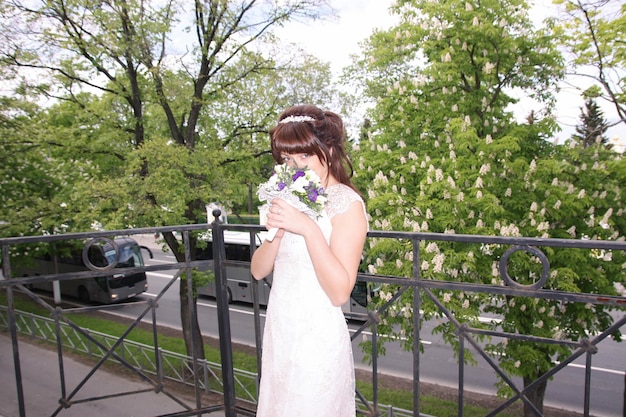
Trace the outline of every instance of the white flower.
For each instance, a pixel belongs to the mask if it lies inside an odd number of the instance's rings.
[[[441,253],[439,253],[433,258],[434,268],[434,272],[438,273],[442,272],[445,259],[445,255]]]
[[[435,242],[429,242],[429,243],[426,248],[426,252],[429,253],[439,253],[439,249],[437,243]]]

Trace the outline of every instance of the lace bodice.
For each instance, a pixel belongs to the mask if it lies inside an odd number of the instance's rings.
[[[325,190],[328,196],[328,201],[326,205],[326,212],[330,219],[331,218],[348,210],[350,204],[356,201],[361,201],[365,214],[365,207],[362,199],[357,192],[348,186],[340,183],[329,187]]]

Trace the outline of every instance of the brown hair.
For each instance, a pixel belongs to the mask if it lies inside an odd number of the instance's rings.
[[[298,105],[286,109],[279,117],[279,124],[270,130],[271,148],[273,159],[280,164],[284,163],[281,154],[294,154],[303,153],[314,154],[328,167],[330,174],[340,182],[356,190],[352,184],[350,179],[353,173],[353,167],[345,151],[345,133],[342,119],[335,113],[328,111],[324,111],[312,105]],[[280,123],[285,119],[291,116],[294,121]]]

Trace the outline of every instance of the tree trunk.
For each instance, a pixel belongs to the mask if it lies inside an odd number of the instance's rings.
[[[524,403],[524,417],[535,417],[543,415],[543,406],[545,393],[547,386],[547,381],[545,380],[536,386],[534,390],[526,393],[526,397],[529,399],[539,412],[541,414],[537,414],[533,408],[528,405],[529,404]],[[536,380],[539,377],[543,374],[540,374],[535,377],[537,378],[529,377],[524,377],[523,379],[525,388],[527,386]]]
[[[194,290],[194,294],[191,308],[189,303],[188,286],[190,283],[186,271],[180,275],[179,286],[180,312],[183,337],[186,348],[186,353],[189,357],[193,357],[194,345],[195,341],[195,351],[198,359],[205,359],[204,347],[197,314],[197,297]],[[184,253],[180,249],[180,244],[172,232],[165,232],[163,237],[175,256],[178,262],[184,261]],[[195,338],[191,337],[193,333],[197,336]],[[194,251],[192,251],[192,260],[194,257]]]
[[[195,343],[195,348],[198,359],[205,359],[202,335],[200,329],[197,312],[197,299],[194,295],[193,301],[193,311],[196,314],[192,314],[189,304],[188,289],[189,281],[186,276],[181,276],[180,283],[180,308],[182,328],[187,354],[188,356],[193,357],[194,341]],[[194,339],[192,333],[196,335]]]

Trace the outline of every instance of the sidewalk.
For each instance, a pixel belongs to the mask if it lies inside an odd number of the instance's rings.
[[[46,349],[33,344],[20,341],[19,346],[20,363],[26,415],[36,417],[51,416],[59,406],[58,400],[61,396],[58,359],[56,351]],[[165,395],[148,392],[71,405],[71,407],[60,411],[58,417],[104,416],[109,417],[148,417],[183,411],[181,406]],[[17,399],[12,344],[10,337],[5,333],[0,333],[0,374],[4,380],[0,383],[0,417],[19,417],[19,407]],[[99,368],[72,399],[76,400],[144,389],[151,387],[148,383],[135,382]],[[92,368],[64,355],[65,383],[68,396]],[[222,410],[207,415],[218,417],[226,415]]]

